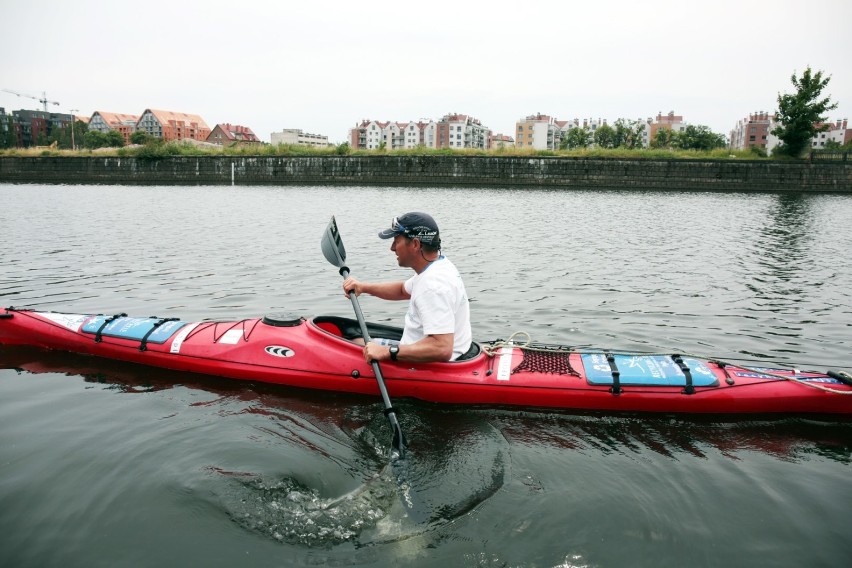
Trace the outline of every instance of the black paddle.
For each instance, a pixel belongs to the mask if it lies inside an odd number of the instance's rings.
[[[346,254],[336,223],[333,215],[322,239],[322,251],[326,259],[332,264],[339,268],[339,272],[345,280],[349,274],[349,269],[345,266]],[[397,458],[405,458],[406,441],[399,424],[390,400],[378,361],[372,360],[371,364],[379,387],[385,408],[384,412],[388,419],[393,430],[393,437],[392,446],[396,453]],[[347,294],[354,309],[365,342],[370,343],[370,336],[356,294],[351,291]]]

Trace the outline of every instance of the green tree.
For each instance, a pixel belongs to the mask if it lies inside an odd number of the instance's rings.
[[[704,150],[710,150],[726,146],[726,141],[724,136],[711,131],[709,127],[701,125],[688,125],[684,130],[676,135],[673,145],[681,149]]]
[[[125,140],[123,135],[119,131],[111,130],[106,133],[106,139],[110,147],[123,147],[125,144]]]
[[[83,147],[90,149],[95,149],[109,146],[109,143],[105,134],[96,130],[86,132],[83,138]]]
[[[643,134],[645,130],[645,124],[637,120],[632,120],[618,119],[615,123],[614,131],[615,135],[613,145],[613,147],[622,147],[630,149],[643,148]]]
[[[670,129],[672,128],[667,128],[659,127],[654,137],[650,142],[651,147],[656,148],[671,148],[673,145],[677,134]]]
[[[153,141],[158,139],[147,132],[143,130],[137,130],[130,135],[130,141],[132,144],[143,145]]]
[[[600,148],[615,148],[616,135],[615,130],[607,124],[603,124],[597,128],[593,136],[594,142]]]
[[[586,126],[581,127],[576,127],[569,129],[560,142],[560,149],[569,149],[586,148],[592,143],[592,134]]]
[[[816,125],[827,120],[827,112],[838,107],[837,103],[832,103],[830,97],[820,98],[823,90],[831,80],[830,76],[823,77],[823,71],[812,72],[811,68],[807,67],[799,79],[794,71],[791,80],[796,92],[789,94],[778,94],[777,126],[772,130],[772,134],[778,137],[782,144],[773,151],[786,156],[799,157],[810,145],[811,139],[818,133],[828,129],[828,125],[818,126]]]

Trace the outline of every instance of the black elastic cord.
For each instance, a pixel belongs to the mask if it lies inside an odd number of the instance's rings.
[[[116,320],[122,317],[127,317],[127,313],[119,313],[111,316],[107,318],[96,332],[94,340],[96,343],[100,343],[102,340],[102,333],[106,326]]]
[[[691,395],[695,393],[691,372],[688,366],[684,362],[680,354],[673,354],[672,357],[673,361],[677,364],[684,375],[686,380],[686,385],[683,394]]]
[[[396,414],[400,414],[399,413],[398,409],[395,408],[391,406],[392,407],[385,408],[383,412],[386,417],[390,414],[392,413]]]
[[[179,318],[162,318],[153,324],[152,328],[143,336],[139,349],[141,351],[147,351],[147,341],[150,335],[159,327],[165,323],[171,321],[177,321]]]
[[[612,373],[613,384],[610,390],[611,394],[617,395],[621,394],[623,390],[620,385],[620,372],[616,364],[615,357],[612,353],[607,352],[605,355],[610,367],[611,375]]]

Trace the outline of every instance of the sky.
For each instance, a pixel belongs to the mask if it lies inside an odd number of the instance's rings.
[[[364,119],[403,122],[459,113],[475,117],[495,133],[513,134],[516,121],[538,112],[559,119],[644,119],[673,111],[687,122],[726,135],[749,113],[776,110],[778,94],[792,92],[791,75],[809,67],[832,77],[824,94],[839,104],[828,119],[852,118],[852,0],[720,0],[700,2],[664,0],[522,1],[278,0],[0,0],[0,88],[59,102],[49,110],[86,116],[98,111],[140,115],[149,108],[201,115],[211,129],[221,122],[250,127],[262,141],[270,141],[272,132],[292,128],[327,136],[332,144],[348,140],[348,130]],[[7,110],[42,108],[37,100],[0,91],[0,106]]]

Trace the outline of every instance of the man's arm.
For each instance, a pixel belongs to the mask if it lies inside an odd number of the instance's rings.
[[[453,355],[454,333],[438,334],[429,335],[412,344],[399,345],[398,360],[417,362],[443,362],[451,360]],[[390,361],[390,352],[389,347],[369,342],[364,348],[364,355],[367,362],[374,360],[379,361]]]
[[[343,285],[344,293],[348,296],[349,291],[355,291],[357,297],[363,293],[387,300],[405,300],[410,299],[410,295],[404,290],[404,282],[400,281],[396,282],[385,282],[379,283],[361,282],[354,278],[350,277],[344,281]]]

